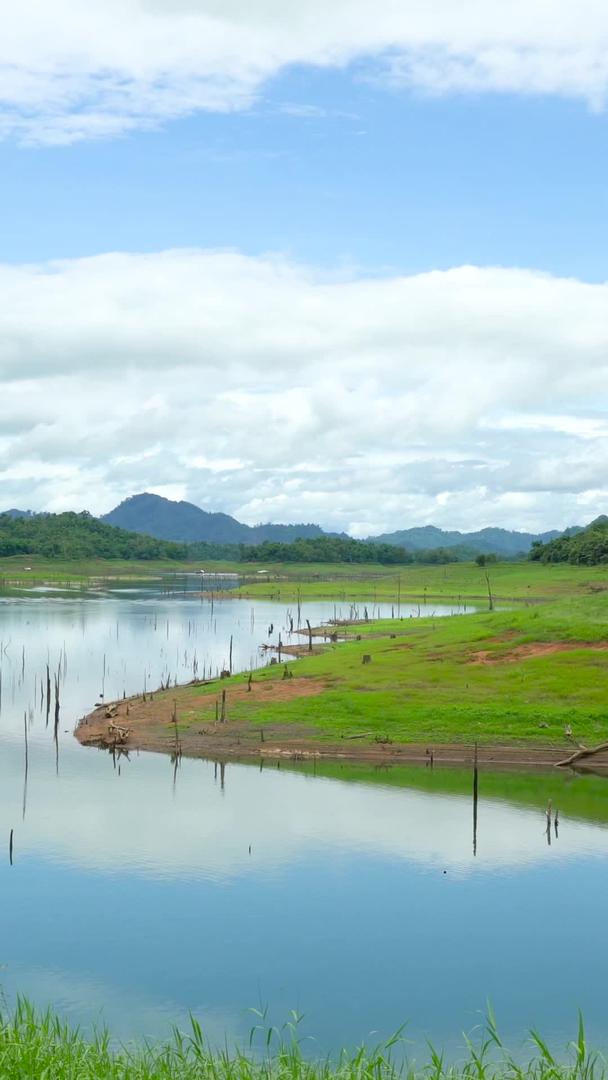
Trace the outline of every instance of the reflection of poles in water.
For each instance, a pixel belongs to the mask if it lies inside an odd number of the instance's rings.
[[[477,835],[478,813],[478,750],[477,743],[475,743],[474,754],[473,785],[473,855],[476,856],[477,852]]]
[[[559,837],[559,812],[557,808],[556,808],[554,816],[554,826],[555,838],[558,839]]]
[[[220,786],[222,792],[225,788],[225,763],[220,761]]]
[[[13,840],[14,832],[12,827],[10,831],[9,842],[9,863],[12,867],[13,863]]]
[[[548,846],[551,846],[551,828],[552,818],[551,813],[552,805],[552,801],[553,800],[549,799],[546,811],[546,832],[547,842]]]
[[[51,686],[49,665],[47,662],[46,669],[46,727],[48,727],[50,713],[51,697]]]
[[[57,776],[59,773],[59,760],[58,737],[58,728],[60,713],[59,684],[59,678],[58,674],[54,676],[55,701],[54,722],[54,732],[53,737],[55,745],[56,769]]]

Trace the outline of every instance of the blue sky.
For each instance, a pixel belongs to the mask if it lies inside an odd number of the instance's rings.
[[[102,512],[136,491],[150,490],[254,522],[310,520],[361,535],[428,523],[465,529],[497,524],[534,530],[583,522],[608,509],[608,271],[607,156],[608,16],[600,0],[563,0],[558,9],[544,0],[513,0],[507,20],[500,0],[399,0],[311,0],[305,7],[291,0],[92,0],[85,8],[75,0],[25,0],[5,18],[0,46],[0,234],[2,238],[0,334],[0,505]]]
[[[371,85],[356,68],[332,73],[300,68],[275,78],[249,110],[227,114],[200,113],[153,130],[106,140],[55,147],[22,147],[9,140],[0,146],[4,193],[0,221],[5,259],[15,262],[82,256],[109,250],[152,251],[181,246],[234,247],[253,255],[279,249],[302,261],[331,267],[352,266],[374,273],[412,273],[468,263],[537,268],[590,281],[608,278],[608,125],[605,113],[592,112],[584,102],[495,93],[436,97]]]

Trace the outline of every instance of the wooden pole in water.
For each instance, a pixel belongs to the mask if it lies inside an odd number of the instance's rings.
[[[309,619],[306,619],[306,624],[307,624],[309,640],[308,651],[312,652],[313,647],[312,642],[312,630],[311,625]]]
[[[492,611],[494,606],[493,598],[491,588],[490,578],[488,573],[486,569],[485,573],[485,577],[487,585],[489,604],[489,610]]]
[[[9,842],[9,863],[12,867],[13,863],[13,841],[14,831],[12,827],[10,831]]]

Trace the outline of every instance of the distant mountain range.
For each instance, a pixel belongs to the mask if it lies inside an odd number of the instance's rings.
[[[477,553],[494,554],[513,557],[523,552],[528,552],[534,542],[539,541],[544,543],[563,535],[559,530],[553,530],[536,534],[489,527],[475,532],[465,533],[454,531],[446,531],[430,525],[402,530],[370,538],[376,542],[382,542],[404,547],[411,550],[430,549],[439,547],[454,548],[469,548]],[[568,536],[580,531],[579,526],[566,530]]]
[[[264,524],[249,526],[224,513],[208,512],[187,501],[174,501],[149,493],[141,493],[126,499],[111,511],[100,518],[102,522],[133,532],[145,534],[158,539],[189,543],[197,542],[256,545],[268,541],[290,543],[300,538],[311,539],[329,535],[343,537],[347,534],[328,533],[316,524]],[[494,554],[507,558],[528,553],[534,541],[546,543],[561,536],[573,536],[582,531],[582,527],[575,526],[563,531],[551,530],[540,533],[517,532],[499,528],[486,528],[472,532],[446,531],[431,525],[400,530],[368,538],[372,542],[385,543],[411,550],[432,550],[438,548],[457,548],[461,557],[472,557],[476,554]],[[6,512],[13,517],[31,517],[31,511],[12,509]]]
[[[160,539],[191,542],[197,541],[256,544],[267,540],[289,542],[301,538],[315,538],[328,534],[317,524],[297,524],[293,525],[265,524],[252,527],[243,524],[227,514],[207,512],[188,502],[175,502],[156,495],[145,493],[132,496],[100,519],[106,523],[137,532],[143,532]],[[430,549],[441,547],[470,549],[472,553],[496,554],[509,557],[528,552],[535,541],[547,542],[563,534],[556,529],[537,534],[494,528],[487,528],[471,533],[448,531],[429,525],[407,529],[368,538],[373,541],[387,543],[413,550]],[[579,526],[565,531],[569,536],[579,531]]]

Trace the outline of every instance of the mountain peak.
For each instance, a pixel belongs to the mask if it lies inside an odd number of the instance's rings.
[[[187,501],[176,501],[147,492],[131,495],[101,518],[103,522],[136,532],[143,532],[161,539],[185,542],[207,542],[229,544],[256,544],[268,541],[290,542],[299,538],[308,538],[325,535],[320,526],[313,524],[302,524],[286,525],[269,523],[251,527],[239,522],[233,517],[221,512],[209,512]]]

